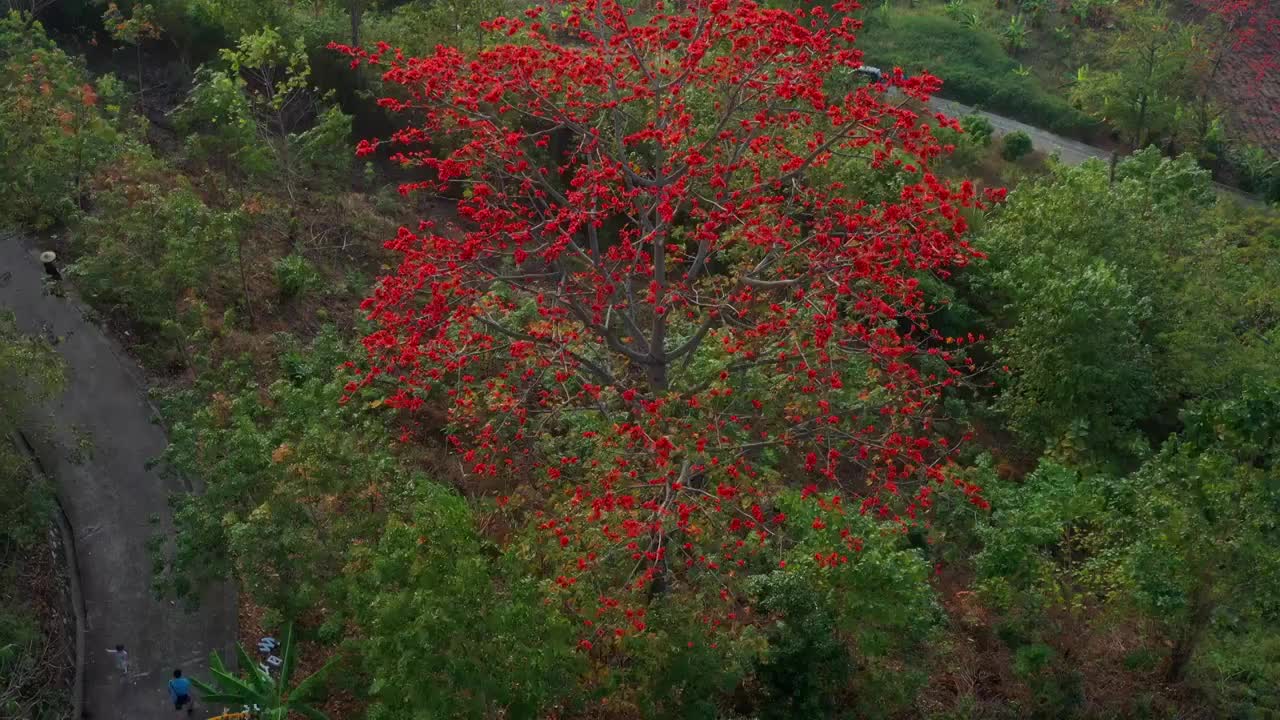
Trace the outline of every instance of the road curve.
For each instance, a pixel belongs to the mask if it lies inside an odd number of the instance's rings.
[[[232,653],[236,626],[235,595],[230,585],[211,588],[195,613],[154,596],[148,540],[158,528],[171,529],[170,495],[190,491],[183,480],[163,476],[149,465],[165,448],[168,440],[147,397],[143,374],[118,345],[86,317],[80,303],[49,294],[45,289],[38,251],[16,236],[0,232],[0,306],[15,313],[20,329],[49,338],[68,366],[65,392],[44,409],[43,417],[23,420],[23,430],[45,470],[54,481],[73,532],[85,610],[84,715],[88,720],[148,720],[175,717],[166,689],[173,668],[182,667],[187,674],[205,676],[208,652]],[[106,650],[118,644],[128,647],[132,667],[128,678],[121,678]]]
[[[1019,130],[1030,136],[1035,149],[1050,154],[1056,152],[1060,160],[1067,165],[1078,165],[1092,158],[1107,160],[1112,156],[1109,151],[1058,135],[1013,119],[976,109],[967,105],[935,96],[930,98],[929,105],[934,110],[953,117],[961,117],[972,114],[978,114],[990,121],[998,137]],[[1264,204],[1260,198],[1214,181],[1213,185],[1219,194],[1231,197],[1245,204],[1259,206]]]

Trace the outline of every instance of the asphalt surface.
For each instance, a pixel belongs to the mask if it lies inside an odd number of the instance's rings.
[[[181,667],[185,674],[208,678],[206,663],[211,649],[233,657],[236,620],[235,596],[229,584],[209,589],[195,613],[155,596],[151,588],[152,576],[148,541],[157,531],[171,528],[170,495],[192,490],[184,480],[163,476],[148,466],[166,447],[166,435],[147,397],[143,372],[111,338],[85,316],[83,305],[47,292],[38,249],[0,231],[0,307],[14,312],[21,330],[47,337],[67,363],[66,391],[37,417],[24,419],[21,428],[45,471],[53,478],[73,532],[85,608],[84,718],[95,720],[147,720],[177,717],[168,699],[167,682],[174,668]],[[122,677],[106,649],[125,644],[132,666],[127,677]]]

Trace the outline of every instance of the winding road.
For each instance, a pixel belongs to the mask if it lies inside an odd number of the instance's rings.
[[[176,716],[168,699],[167,682],[176,666],[189,675],[207,677],[206,662],[211,649],[233,658],[236,626],[236,600],[230,584],[209,589],[195,613],[152,592],[152,562],[147,541],[159,530],[171,530],[170,495],[193,491],[184,480],[163,475],[150,465],[167,446],[166,435],[147,396],[143,373],[116,343],[87,317],[77,301],[47,293],[37,250],[17,236],[0,233],[0,306],[14,312],[21,330],[49,338],[67,365],[65,393],[46,407],[42,417],[25,419],[21,428],[43,469],[54,481],[72,529],[85,610],[84,718],[91,720],[149,720]],[[121,677],[106,649],[125,644],[132,664],[128,677]]]
[[[1078,165],[1090,159],[1110,160],[1111,152],[1107,150],[1069,139],[1013,119],[976,109],[967,105],[935,96],[930,99],[929,104],[932,109],[957,118],[972,114],[980,115],[990,121],[998,137],[1020,130],[1030,136],[1034,149],[1050,154],[1056,152],[1060,160],[1067,165]],[[1214,181],[1213,186],[1220,195],[1228,196],[1248,205],[1260,206],[1264,204],[1260,198],[1237,189]]]

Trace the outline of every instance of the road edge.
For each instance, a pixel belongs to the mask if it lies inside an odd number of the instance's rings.
[[[85,623],[85,608],[80,581],[74,534],[60,498],[54,493],[55,506],[54,519],[61,537],[64,560],[67,571],[75,629],[74,672],[72,690],[73,719],[78,720],[83,717],[84,695],[84,670],[86,658]],[[13,441],[26,455],[34,470],[44,477],[48,477],[38,456],[26,435],[20,430],[15,430]]]

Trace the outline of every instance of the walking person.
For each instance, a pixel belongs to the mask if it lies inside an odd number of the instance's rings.
[[[115,667],[120,673],[122,678],[127,678],[129,671],[129,655],[123,644],[117,644],[114,649],[108,649],[107,652],[112,653]]]
[[[190,691],[191,684],[189,680],[183,676],[181,669],[175,669],[173,672],[173,678],[169,681],[168,686],[170,697],[174,705],[175,710],[181,710],[185,707],[188,716],[192,715],[194,710],[194,706]]]
[[[60,272],[55,264],[57,257],[56,253],[52,251],[41,252],[40,259],[46,274],[51,281],[56,283],[62,279]]]

